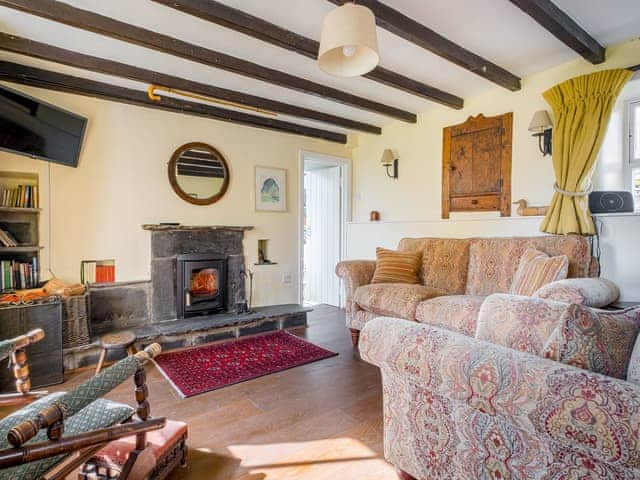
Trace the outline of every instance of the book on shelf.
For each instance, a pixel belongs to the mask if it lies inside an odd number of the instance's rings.
[[[35,256],[30,262],[21,262],[14,260],[0,260],[0,290],[5,291],[22,289],[37,288],[39,281],[39,267],[38,260]]]
[[[85,284],[90,283],[108,283],[115,282],[115,260],[85,260],[81,262],[81,283]]]
[[[9,247],[14,247],[18,246],[18,243],[14,236],[7,230],[0,228],[0,246]]]
[[[12,189],[6,188],[0,190],[0,206],[4,207],[21,208],[39,208],[39,190],[37,185],[18,185],[18,187]]]

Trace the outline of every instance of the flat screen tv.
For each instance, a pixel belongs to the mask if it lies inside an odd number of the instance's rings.
[[[3,86],[0,86],[0,149],[73,167],[77,166],[86,127],[87,119]]]

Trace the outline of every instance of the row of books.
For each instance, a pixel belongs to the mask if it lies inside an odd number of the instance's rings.
[[[37,185],[20,185],[16,188],[12,189],[2,189],[0,192],[0,206],[5,207],[30,208],[39,208],[39,190]]]
[[[9,290],[20,289],[37,288],[39,281],[39,270],[38,261],[35,256],[30,263],[20,262],[13,260],[4,260],[0,261],[0,290]]]
[[[7,247],[13,247],[18,246],[18,243],[14,236],[8,231],[1,228],[0,229],[0,245]]]
[[[88,283],[106,283],[115,282],[115,260],[90,260],[81,262],[81,283],[85,284]]]

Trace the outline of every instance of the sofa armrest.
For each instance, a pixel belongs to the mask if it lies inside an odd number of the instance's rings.
[[[346,293],[346,305],[348,313],[353,311],[353,297],[355,290],[359,287],[370,283],[374,275],[376,264],[376,260],[348,260],[337,263],[335,271],[337,276],[343,280]]]
[[[420,390],[449,400],[453,404],[499,419],[550,443],[580,452],[616,467],[637,469],[640,444],[637,440],[640,427],[640,388],[630,383],[590,372],[513,350],[435,327],[403,320],[380,317],[367,322],[361,334],[360,352],[363,359],[380,367],[384,378],[392,377],[395,384],[413,385],[408,391]]]
[[[556,281],[546,285],[537,290],[533,295],[534,297],[568,303],[580,304],[595,308],[603,307],[617,301],[620,294],[619,288],[612,281],[602,278],[574,278]]]

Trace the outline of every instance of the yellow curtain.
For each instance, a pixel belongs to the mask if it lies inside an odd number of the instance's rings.
[[[552,108],[555,119],[553,134],[553,163],[556,180],[556,190],[547,214],[541,226],[541,230],[548,233],[594,235],[595,231],[593,223],[588,207],[588,198],[586,194],[590,188],[592,175],[616,98],[633,73],[628,70],[616,69],[602,71],[570,79],[544,92],[543,96]]]

